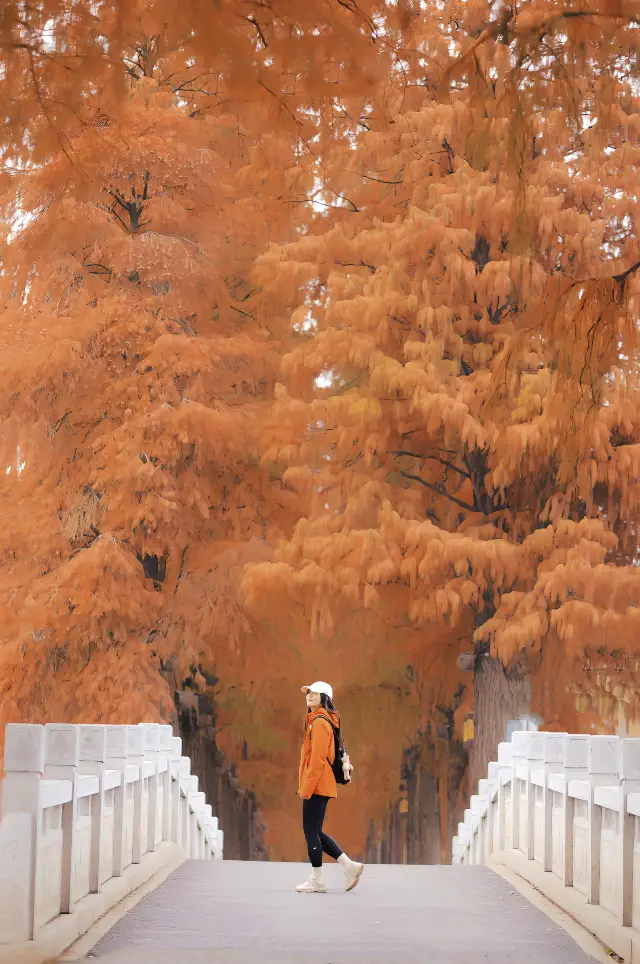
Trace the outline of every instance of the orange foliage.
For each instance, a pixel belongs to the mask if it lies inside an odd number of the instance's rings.
[[[456,661],[471,639],[508,661],[525,649],[537,667],[541,706],[561,665],[568,674],[590,646],[605,649],[573,689],[611,693],[608,650],[635,647],[638,579],[634,565],[640,441],[636,389],[638,281],[638,94],[633,82],[637,3],[602,0],[595,12],[534,0],[518,11],[486,4],[313,0],[219,1],[214,12],[196,1],[75,4],[52,0],[28,7],[5,0],[0,21],[3,109],[1,332],[2,503],[0,719],[130,721],[171,717],[170,692],[159,671],[171,663],[178,678],[200,666],[216,670],[220,744],[261,799],[274,854],[293,856],[295,767],[301,730],[299,684],[316,675],[334,681],[358,773],[338,805],[346,845],[362,852],[369,819],[380,821],[395,798],[400,749],[425,732],[437,743],[439,713],[448,712],[457,739],[473,694],[461,685]],[[625,660],[619,685],[633,691],[633,672]]]
[[[483,30],[481,3],[439,33],[449,10],[427,12],[399,78],[371,106],[368,126],[349,147],[337,146],[325,168],[327,192],[345,202],[317,221],[303,238],[262,255],[255,274],[266,306],[297,302],[292,322],[306,318],[309,336],[286,356],[270,433],[265,437],[265,460],[279,459],[309,500],[310,510],[273,561],[251,566],[246,580],[250,606],[277,605],[278,594],[305,604],[317,635],[338,634],[344,607],[361,608],[426,629],[438,623],[455,629],[471,617],[477,654],[490,649],[507,664],[525,652],[533,670],[547,646],[561,647],[564,671],[569,678],[589,646],[637,650],[638,570],[622,563],[635,554],[639,433],[636,366],[639,247],[637,234],[640,101],[633,74],[631,11],[602,6],[596,18],[536,3],[515,19],[510,10]],[[456,55],[445,97],[435,78],[451,44]]]
[[[5,111],[3,150],[2,395],[2,597],[4,636],[0,657],[0,738],[6,720],[90,720],[120,722],[173,717],[171,694],[161,672],[181,678],[199,666],[219,674],[217,721],[230,759],[249,735],[251,760],[262,762],[255,782],[269,812],[270,774],[283,750],[297,743],[298,708],[284,721],[274,709],[274,666],[291,671],[291,656],[304,652],[304,636],[281,643],[267,622],[242,613],[237,587],[244,562],[269,558],[269,541],[290,531],[299,498],[278,467],[260,465],[260,441],[282,352],[293,344],[287,318],[256,319],[257,292],[249,279],[253,261],[271,240],[292,239],[301,229],[314,188],[316,155],[350,130],[344,107],[358,114],[391,42],[390,34],[378,37],[367,0],[357,7],[319,0],[299,6],[277,1],[257,12],[254,4],[226,0],[216,5],[215,19],[198,4],[139,4],[76,5],[54,2],[27,10],[5,3],[0,24],[3,64],[0,81]],[[344,103],[334,105],[336,90],[345,91]]]
[[[3,213],[9,232],[3,253],[2,402],[4,472],[2,478],[4,645],[0,720],[84,714],[103,720],[118,718],[121,702],[91,699],[85,683],[106,653],[118,653],[118,689],[137,694],[126,707],[133,718],[166,712],[167,689],[153,670],[151,691],[143,681],[150,665],[172,656],[178,671],[214,658],[219,644],[237,646],[251,629],[238,607],[231,575],[238,558],[263,558],[266,533],[276,538],[289,527],[295,498],[276,470],[265,471],[258,460],[262,413],[270,404],[280,353],[292,341],[287,325],[257,321],[249,274],[254,258],[272,238],[294,237],[304,211],[296,199],[312,190],[313,172],[300,158],[300,146],[319,129],[306,107],[313,96],[321,110],[335,90],[328,48],[338,34],[356,50],[372,43],[367,16],[320,2],[282,20],[286,5],[276,5],[258,22],[250,5],[218,4],[215,32],[190,8],[102,7],[88,19],[55,3],[29,13],[30,21],[3,20],[8,55],[1,83],[16,112],[6,127]],[[76,682],[75,708],[62,698],[62,681]],[[283,96],[287,70],[293,71],[300,89]],[[291,57],[290,34],[298,36],[297,57]]]

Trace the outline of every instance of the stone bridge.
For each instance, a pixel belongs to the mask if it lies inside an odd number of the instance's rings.
[[[584,964],[595,961],[640,962],[640,766],[640,740],[516,731],[511,743],[500,744],[497,760],[473,797],[454,844],[454,866],[376,865],[366,867],[359,887],[345,894],[339,867],[326,866],[329,894],[298,895],[294,888],[308,873],[304,864],[223,861],[223,835],[169,726],[80,726],[49,724],[7,726],[0,831],[0,964],[39,964],[97,959],[110,964],[244,964],[263,961],[321,964],[425,964],[507,963]]]

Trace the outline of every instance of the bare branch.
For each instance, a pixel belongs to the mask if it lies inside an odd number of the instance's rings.
[[[379,183],[390,185],[399,185],[403,183],[403,179],[397,180],[387,180],[367,175],[361,172],[358,172],[359,176],[365,179],[373,181]]]
[[[375,273],[377,269],[376,266],[371,265],[364,262],[362,259],[360,263],[353,263],[343,262],[338,260],[334,260],[334,263],[340,266],[351,267],[366,267],[371,271]]]
[[[467,511],[474,512],[478,511],[475,507],[458,499],[446,491],[430,483],[418,476],[404,472],[400,472],[401,476],[409,480],[417,482],[442,497],[446,498]]]
[[[291,117],[296,126],[301,127],[302,125],[301,121],[296,116],[286,103],[272,90],[266,85],[262,79],[258,79],[258,84],[273,97],[274,97]]]
[[[435,456],[425,455],[404,450],[393,451],[394,457],[404,456],[417,458],[422,461],[429,460],[435,461],[444,466],[456,472],[466,479],[471,479],[471,475],[453,464],[453,463]]]
[[[255,28],[264,47],[264,48],[268,48],[268,44],[265,36],[261,28],[254,15],[253,14],[247,17],[248,22],[252,24]]]
[[[622,287],[624,287],[629,276],[630,276],[640,269],[640,260],[639,260],[625,271],[617,275],[613,276],[615,281]]]

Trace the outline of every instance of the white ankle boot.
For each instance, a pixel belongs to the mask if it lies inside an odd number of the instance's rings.
[[[296,890],[301,893],[327,893],[328,889],[324,881],[322,874],[322,868],[312,868],[310,877],[306,882],[296,887]]]
[[[338,863],[342,866],[345,877],[345,890],[350,891],[356,887],[359,881],[363,871],[363,864],[351,860],[344,852],[338,859]]]

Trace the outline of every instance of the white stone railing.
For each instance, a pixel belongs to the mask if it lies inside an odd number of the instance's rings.
[[[480,781],[477,795],[473,795],[453,843],[453,863],[470,864],[504,863],[573,915],[625,960],[635,960],[640,950],[640,739],[516,731],[512,742],[499,744],[498,761],[489,764],[488,778]]]
[[[198,792],[198,778],[190,774],[190,759],[181,755],[181,739],[174,737],[170,725],[146,724],[132,726],[50,724],[46,725],[12,724],[6,726],[0,831],[0,959],[5,960],[1,947],[40,939],[64,915],[76,915],[77,925],[73,933],[80,934],[96,919],[165,863],[179,857],[222,859],[223,835],[203,793]],[[90,895],[103,895],[98,902]]]

